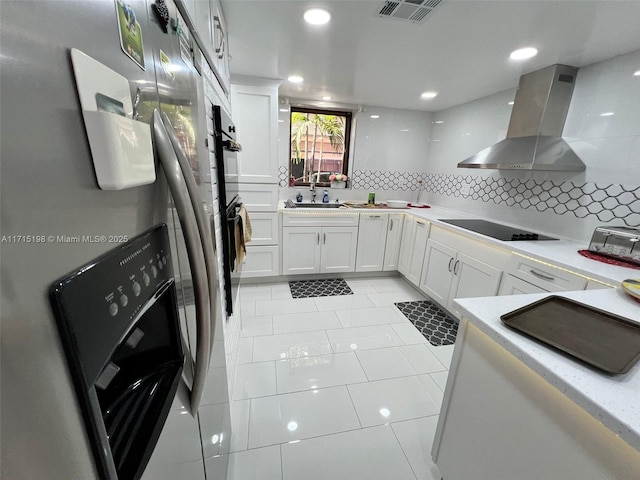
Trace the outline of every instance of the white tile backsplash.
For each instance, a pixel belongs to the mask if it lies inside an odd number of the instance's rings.
[[[418,178],[432,183],[420,200],[495,220],[526,226],[533,230],[587,243],[595,227],[604,224],[640,226],[640,164],[637,159],[640,148],[640,77],[632,75],[640,66],[640,50],[611,59],[580,68],[565,126],[563,136],[587,166],[586,172],[536,172],[457,169],[457,163],[505,138],[516,88],[501,92],[439,112],[431,113],[373,107],[358,113],[351,173],[351,188],[339,192],[330,190],[331,200],[364,200],[369,191],[375,192],[377,200],[397,199],[414,200]],[[546,180],[563,189],[582,188],[586,192],[578,198],[557,195],[545,204],[545,193],[539,198],[515,190],[521,185],[542,185]],[[634,198],[618,200],[608,191],[611,185],[633,192]],[[307,199],[308,191],[285,188],[281,189],[281,198],[292,198],[300,190]],[[478,187],[468,196],[461,196],[460,187],[467,182]],[[493,190],[494,181],[511,181],[514,188]],[[283,176],[287,171],[287,153],[282,147],[280,163]],[[593,184],[602,191],[592,195]],[[375,112],[380,118],[370,119]],[[608,111],[614,115],[600,116]],[[489,189],[483,181],[489,179]]]
[[[640,50],[579,69],[575,88],[563,135],[586,165],[586,172],[576,173],[489,171],[462,170],[455,167],[459,161],[504,138],[510,115],[508,103],[513,96],[513,91],[504,92],[437,113],[433,118],[444,123],[435,124],[432,130],[428,173],[438,174],[425,197],[426,201],[496,220],[529,226],[533,230],[554,234],[587,243],[595,227],[604,224],[640,226],[640,163],[636,160],[640,144],[640,78],[633,75],[640,63]],[[561,190],[551,194],[549,201],[534,194],[530,199],[525,198],[535,185],[543,185],[545,181],[553,183]],[[472,183],[472,194],[466,198],[460,195],[460,186],[467,182]],[[511,181],[513,188],[502,189],[493,182],[498,180]],[[575,187],[585,191],[580,196],[562,195]],[[623,189],[634,193],[628,198],[618,195]],[[527,187],[524,192],[515,190],[523,183]],[[614,112],[611,116],[599,116],[606,112]],[[486,179],[492,184],[487,188]]]

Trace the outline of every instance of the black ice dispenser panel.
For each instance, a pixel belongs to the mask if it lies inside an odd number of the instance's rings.
[[[98,258],[58,281],[51,287],[50,296],[87,430],[101,479],[114,480],[137,479],[141,477],[155,446],[169,411],[179,383],[183,364],[183,355],[167,225],[160,225]]]

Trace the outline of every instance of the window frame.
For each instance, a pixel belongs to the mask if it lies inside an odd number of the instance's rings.
[[[299,106],[291,106],[289,113],[289,133],[288,156],[288,161],[289,179],[292,175],[292,125],[293,127],[292,117],[294,112],[303,113],[344,116],[346,118],[345,123],[344,142],[343,149],[342,174],[348,176],[351,147],[351,142],[352,126],[354,119],[353,112],[348,110],[332,109],[326,109],[313,107]],[[301,181],[295,183],[294,187],[301,187],[310,186],[312,182],[305,182]],[[329,187],[331,182],[316,182],[315,185],[321,187]]]

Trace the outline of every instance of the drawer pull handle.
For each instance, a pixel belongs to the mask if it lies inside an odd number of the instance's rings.
[[[453,271],[454,275],[457,275],[458,271],[458,266],[460,262],[461,261],[457,260],[456,261],[454,265]]]
[[[381,218],[381,215],[370,215],[369,218]]]
[[[323,233],[323,244],[326,244],[326,233]]]
[[[320,234],[318,231],[317,236],[317,243],[319,246],[320,242]]]
[[[390,227],[389,231],[392,231],[393,229],[393,219],[391,219],[390,222]]]
[[[427,224],[423,222],[416,221],[417,224],[423,226],[424,226]]]
[[[555,279],[555,277],[545,275],[536,271],[532,269],[530,269],[530,273],[542,279],[550,281],[554,281]]]
[[[452,263],[454,260],[454,258],[452,257],[449,262],[448,267],[448,271],[451,272],[452,272]]]

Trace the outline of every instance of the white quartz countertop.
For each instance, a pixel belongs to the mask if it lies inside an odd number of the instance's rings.
[[[636,364],[628,373],[620,375],[609,375],[587,365],[509,328],[502,323],[500,316],[546,297],[552,294],[524,295],[459,299],[454,301],[460,308],[461,317],[472,323],[564,394],[640,452],[640,363]],[[607,289],[558,293],[554,294],[602,309],[627,318],[640,324],[640,304],[623,293],[621,289]]]
[[[583,244],[568,240],[562,239],[555,241],[522,241],[508,242],[499,240],[442,222],[439,219],[476,219],[481,218],[474,215],[433,205],[429,208],[383,209],[367,208],[323,209],[305,208],[285,209],[282,201],[278,210],[285,214],[307,214],[311,213],[320,215],[374,213],[405,213],[428,220],[432,224],[500,248],[507,250],[564,268],[570,271],[590,278],[617,286],[623,280],[630,278],[640,278],[640,270],[622,267],[599,262],[582,256],[577,252],[588,248],[588,243]],[[536,231],[535,226],[526,226],[496,221],[485,217],[484,220],[511,226],[524,230]],[[554,237],[553,233],[540,232]]]

